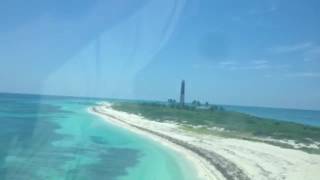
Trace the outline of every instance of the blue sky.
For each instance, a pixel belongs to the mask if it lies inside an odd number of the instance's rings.
[[[165,100],[169,98],[178,98],[180,80],[186,80],[186,92],[187,102],[196,99],[218,104],[283,107],[310,109],[320,109],[320,2],[315,0],[304,1],[288,0],[244,0],[240,1],[222,0],[101,0],[74,0],[70,1],[36,0],[25,1],[11,0],[0,1],[0,92],[11,92],[87,96],[133,99]]]

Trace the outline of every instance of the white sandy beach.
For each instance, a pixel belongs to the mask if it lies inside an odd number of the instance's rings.
[[[194,165],[197,170],[199,175],[199,179],[251,179],[258,180],[271,179],[314,180],[318,180],[320,176],[320,155],[310,154],[302,151],[290,149],[286,149],[263,143],[236,139],[205,135],[200,135],[182,130],[177,124],[171,123],[162,123],[146,119],[140,116],[119,111],[112,109],[110,104],[106,103],[88,110],[93,113],[101,117],[109,123],[116,125],[147,137],[183,154]]]

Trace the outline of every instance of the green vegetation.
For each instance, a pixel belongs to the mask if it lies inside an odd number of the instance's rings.
[[[165,107],[167,106],[173,108],[189,110],[201,109],[205,110],[204,109],[212,111],[224,111],[224,108],[222,106],[212,105],[211,105],[207,102],[206,101],[203,105],[200,101],[196,100],[193,100],[191,104],[186,104],[188,105],[181,106],[181,104],[176,102],[176,100],[172,99],[168,99],[168,100],[167,104],[151,103],[142,103],[145,105],[150,106],[154,106],[161,107],[159,106]]]
[[[320,142],[320,128],[288,122],[276,121],[276,120],[261,118],[241,113],[227,111],[217,106],[211,106],[211,108],[203,109],[195,108],[195,106],[185,106],[187,107],[173,106],[172,104],[148,103],[123,103],[115,103],[112,107],[118,110],[141,115],[149,119],[160,121],[174,121],[178,123],[183,124],[185,129],[200,133],[212,133],[227,137],[235,137],[245,139],[256,139],[260,137],[271,137],[275,139],[285,139],[294,140],[298,143],[310,144],[315,141]],[[226,131],[220,132],[209,129],[212,127],[224,128]],[[195,128],[198,126],[202,128]]]

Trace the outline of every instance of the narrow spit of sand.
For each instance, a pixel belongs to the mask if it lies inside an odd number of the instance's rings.
[[[89,108],[89,112],[99,116],[106,121],[120,127],[149,138],[180,153],[190,161],[197,171],[199,179],[211,180],[218,179],[226,179],[230,180],[237,179],[241,180],[244,179],[294,179],[316,180],[320,175],[320,155],[315,155],[296,150],[286,149],[264,143],[235,139],[201,135],[188,132],[181,130],[177,124],[171,123],[162,123],[146,119],[140,116],[112,109],[111,104],[105,103],[101,105]]]

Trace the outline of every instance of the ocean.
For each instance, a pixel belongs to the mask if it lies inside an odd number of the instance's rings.
[[[107,123],[98,117],[87,112],[87,108],[94,105],[102,100],[80,98],[8,94],[0,94],[0,180],[18,180],[22,179],[43,180],[86,180],[90,179],[125,180],[160,180],[195,179],[196,173],[192,166],[188,163],[186,159],[179,154],[166,148],[148,139]]]
[[[264,118],[268,118],[280,121],[285,121],[297,123],[307,125],[320,127],[320,111],[314,110],[309,110],[291,109],[279,108],[257,107],[235,106],[223,106],[226,110],[235,111],[248,114],[255,116]]]
[[[187,160],[179,154],[156,143],[151,140],[107,123],[97,116],[88,113],[87,109],[104,100],[98,99],[32,95],[10,94],[0,94],[0,179],[7,180],[29,179],[36,180],[86,180],[90,179],[125,180],[192,180],[196,179],[196,172]],[[227,110],[237,111],[262,117],[316,126],[320,126],[320,111],[265,108],[257,107],[225,106]]]

